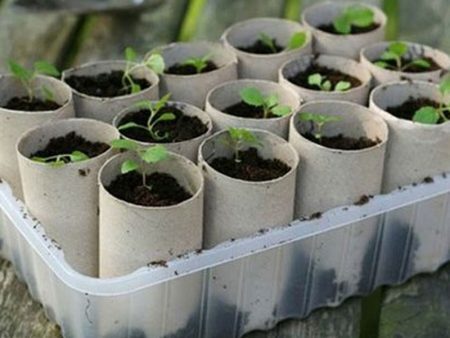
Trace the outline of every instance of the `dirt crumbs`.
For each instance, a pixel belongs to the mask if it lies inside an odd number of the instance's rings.
[[[426,61],[430,64],[430,67],[425,68],[417,65],[412,64],[402,70],[402,72],[411,73],[419,73],[439,70],[443,68],[437,64],[432,58],[428,57],[419,57],[422,59]],[[389,65],[387,69],[396,71],[398,68],[395,60],[383,60],[380,59],[372,61],[374,63],[378,61],[382,61],[388,64]],[[401,60],[401,64],[404,65],[410,64],[413,60],[410,58],[402,58]]]
[[[148,264],[149,268],[151,266],[159,267],[163,267],[167,268],[168,266],[167,262],[164,260],[161,260],[157,261],[153,261],[149,263]]]
[[[428,183],[433,183],[434,181],[434,179],[433,178],[428,176],[427,178],[426,176],[423,180],[423,183],[430,184]]]
[[[301,135],[310,141],[328,148],[344,150],[359,150],[372,147],[382,142],[380,139],[373,140],[366,137],[362,137],[358,138],[347,137],[342,134],[337,134],[339,135],[328,137],[323,135],[320,140],[316,138],[314,134],[308,132]]]
[[[439,109],[440,103],[430,99],[426,98],[417,98],[409,97],[408,100],[401,104],[396,106],[386,107],[386,111],[392,115],[402,119],[412,120],[415,112],[424,107],[429,106]],[[437,123],[441,123],[445,122],[441,117]],[[446,112],[448,118],[450,118],[450,113]]]
[[[64,80],[66,83],[79,92],[90,96],[101,97],[114,97],[132,94],[130,86],[124,85],[123,80],[122,82],[124,71],[112,71],[108,73],[103,73],[93,76],[71,76]],[[145,79],[133,78],[133,82],[140,86],[143,89],[149,88],[152,84]]]
[[[170,206],[180,203],[192,197],[193,196],[181,186],[174,177],[168,174],[156,172],[146,176],[146,186],[143,186],[143,180],[142,175],[136,172],[131,172],[126,174],[122,174],[118,176],[106,187],[107,191],[117,198],[130,203],[138,205],[155,207]]]
[[[362,195],[359,200],[354,203],[355,206],[361,206],[367,204],[373,196],[371,195]]]
[[[30,158],[35,157],[40,157],[45,158],[58,155],[65,154],[70,154],[75,151],[79,151],[84,153],[90,158],[95,157],[107,151],[110,147],[109,145],[101,142],[91,142],[87,140],[83,137],[79,135],[74,132],[70,132],[64,136],[50,139],[50,140],[44,149],[37,152],[31,155],[30,154]],[[63,158],[63,160],[68,161],[67,159]]]
[[[40,111],[50,111],[55,110],[60,108],[62,106],[51,100],[42,100],[38,98],[34,98],[31,100],[27,97],[14,97],[9,100],[3,108],[12,110],[25,111],[35,112]]]
[[[248,53],[259,54],[274,54],[279,53],[285,49],[281,46],[277,43],[276,39],[272,39],[273,46],[275,50],[274,50],[268,46],[269,45],[263,43],[260,39],[257,39],[252,45],[246,46],[236,47],[240,50]]]
[[[352,25],[350,34],[360,34],[370,32],[380,27],[380,23],[372,23],[371,25],[364,27],[359,27]],[[342,33],[338,32],[334,27],[334,26],[331,22],[330,24],[326,24],[318,26],[317,29],[331,34],[342,35]]]
[[[264,159],[260,157],[256,148],[249,148],[248,150],[239,152],[240,162],[236,162],[234,158],[219,157],[212,160],[210,164],[214,169],[230,177],[250,181],[265,181],[272,180],[285,175],[291,168],[280,160],[276,159]]]
[[[197,70],[194,65],[190,65],[180,64],[178,63],[171,66],[165,70],[166,75],[167,74],[180,75],[194,75],[198,74]],[[218,69],[219,68],[215,63],[211,61],[207,61],[206,63],[206,67],[203,68],[200,73],[205,73],[213,71]]]
[[[167,135],[167,137],[161,140],[155,140],[148,131],[140,128],[132,128],[119,131],[125,136],[132,139],[144,142],[155,143],[168,143],[186,141],[197,137],[206,133],[209,128],[197,117],[184,115],[182,111],[174,107],[168,106],[161,109],[153,119],[154,122],[161,116],[166,113],[173,113],[176,117],[174,120],[158,122],[153,129],[158,135]],[[150,114],[150,110],[144,109],[139,111],[128,114],[120,121],[119,126],[131,122],[133,122],[146,127]]]
[[[235,116],[239,117],[248,118],[275,118],[280,117],[270,113],[265,117],[263,108],[250,105],[242,101],[235,104],[224,109],[223,110],[224,113]]]
[[[308,82],[308,76],[315,74],[321,74],[327,80],[331,82],[333,89],[336,85],[336,84],[342,81],[348,82],[351,84],[351,88],[359,87],[362,83],[360,80],[354,77],[347,74],[343,73],[338,70],[318,65],[319,64],[311,64],[308,68],[303,71],[299,72],[293,76],[288,78],[289,81],[301,87],[313,90],[321,90],[317,85],[310,85]]]

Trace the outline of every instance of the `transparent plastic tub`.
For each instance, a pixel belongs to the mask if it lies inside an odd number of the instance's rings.
[[[294,222],[285,227],[262,232],[252,237],[228,242],[210,250],[191,254],[168,263],[168,267],[144,267],[127,276],[104,280],[85,277],[74,271],[64,260],[63,253],[56,243],[47,238],[40,224],[28,215],[23,204],[15,199],[6,183],[0,183],[0,255],[12,261],[20,278],[26,282],[33,297],[43,304],[48,316],[60,325],[65,337],[134,337],[206,337],[211,338],[236,337],[255,329],[268,329],[285,318],[303,318],[316,308],[338,305],[348,297],[367,294],[379,286],[398,284],[418,273],[431,272],[450,260],[450,213],[449,209],[450,179],[440,174],[430,183],[402,188],[388,195],[376,196],[365,205],[342,207],[326,212],[318,219]]]

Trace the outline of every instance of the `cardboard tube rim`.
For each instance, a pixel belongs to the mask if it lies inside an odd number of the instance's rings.
[[[173,42],[160,47],[155,48],[154,51],[160,52],[163,56],[163,51],[169,49],[177,47],[181,48],[185,46],[193,48],[197,46],[208,46],[212,49],[216,49],[220,51],[228,60],[227,62],[220,66],[216,69],[205,73],[186,75],[181,75],[165,73],[165,72],[160,76],[171,79],[175,79],[179,78],[196,80],[199,79],[204,78],[219,71],[235,66],[237,66],[238,62],[237,56],[226,48],[224,45],[219,42],[215,42],[202,40],[203,41],[179,42]]]
[[[181,206],[185,204],[189,204],[196,200],[200,194],[202,194],[204,190],[204,177],[197,165],[196,165],[191,161],[187,158],[181,155],[172,152],[168,152],[170,156],[174,158],[178,161],[183,161],[195,171],[198,177],[200,183],[196,190],[190,198],[176,204],[168,206],[144,206],[127,202],[116,197],[109,192],[106,188],[103,182],[103,177],[104,168],[112,162],[116,160],[120,157],[124,157],[129,156],[128,151],[120,154],[113,156],[105,162],[103,166],[99,169],[97,180],[99,187],[103,194],[105,194],[116,202],[121,204],[131,209],[154,210],[167,210],[174,209]]]
[[[329,1],[318,3],[308,7],[302,12],[301,17],[301,22],[315,34],[320,34],[326,36],[340,38],[352,39],[354,37],[362,37],[367,36],[376,32],[379,32],[384,30],[387,23],[387,16],[382,10],[375,6],[367,3],[364,3],[353,1],[335,2]],[[379,18],[379,22],[376,22],[380,25],[376,29],[363,33],[342,35],[334,34],[320,30],[314,25],[310,23],[307,17],[311,12],[319,10],[324,7],[331,6],[340,8],[344,8],[353,5],[358,5],[369,8],[374,12],[375,18],[375,22],[377,17]]]
[[[214,113],[222,116],[226,116],[228,119],[238,121],[246,120],[259,121],[267,121],[274,122],[283,120],[289,118],[296,112],[299,110],[302,104],[303,100],[297,92],[290,88],[285,87],[278,83],[273,81],[258,79],[238,79],[221,83],[210,90],[207,95],[205,102],[206,102],[205,109],[209,107],[214,110]],[[225,113],[212,104],[210,99],[212,95],[217,94],[215,93],[225,87],[239,83],[243,83],[267,85],[278,86],[280,90],[284,91],[289,92],[289,94],[296,98],[298,102],[296,106],[292,108],[291,112],[285,116],[269,118],[268,119],[260,118],[241,117]]]
[[[306,103],[301,106],[300,110],[291,116],[290,125],[292,126],[291,130],[294,130],[297,136],[311,146],[321,150],[322,151],[334,154],[343,153],[350,155],[357,155],[366,152],[373,151],[374,149],[384,147],[387,143],[389,139],[389,131],[388,126],[382,117],[376,115],[368,108],[364,106],[351,102],[346,101],[330,100],[318,100]],[[294,120],[302,111],[306,107],[317,105],[321,105],[326,104],[337,106],[352,106],[361,110],[365,111],[365,113],[378,123],[382,129],[384,134],[381,138],[381,142],[371,147],[366,148],[357,150],[348,150],[336,149],[323,146],[309,140],[304,137],[298,130],[296,122]]]
[[[256,59],[266,59],[275,58],[279,56],[291,55],[295,55],[299,50],[303,49],[312,43],[313,39],[311,31],[307,29],[304,25],[296,21],[282,18],[266,17],[260,17],[240,21],[232,25],[225,30],[220,39],[226,46],[232,49],[235,54],[241,54],[250,56]],[[296,49],[290,50],[285,49],[277,53],[269,54],[259,54],[247,52],[240,49],[229,41],[228,36],[233,30],[243,28],[241,27],[254,22],[265,22],[275,24],[287,24],[298,25],[300,31],[306,33],[306,40],[302,47]]]
[[[321,65],[331,68],[331,65],[340,62],[346,62],[351,63],[354,67],[358,68],[358,72],[364,74],[360,76],[350,75],[356,78],[362,82],[359,86],[350,88],[350,89],[343,92],[338,92],[334,91],[326,92],[327,95],[332,96],[346,94],[350,94],[370,86],[372,80],[372,76],[370,72],[359,62],[353,59],[341,56],[328,54],[320,54],[316,61]],[[294,86],[300,88],[304,91],[313,94],[321,91],[317,90],[313,90],[305,87],[303,87],[291,82],[285,75],[284,72],[286,68],[302,59],[312,59],[316,57],[313,53],[308,55],[303,55],[298,58],[294,60],[290,60],[284,63],[279,70],[279,79],[290,83]],[[334,69],[340,70],[339,67],[335,67]],[[367,80],[362,79],[367,76]],[[322,59],[322,62],[319,60]]]
[[[139,93],[134,93],[113,97],[102,97],[85,94],[69,86],[73,92],[79,96],[89,100],[101,102],[105,102],[112,103],[116,101],[131,98],[140,94],[145,91],[149,91],[159,86],[159,76],[152,70],[142,65],[143,70],[148,73],[151,82],[151,86],[147,88],[143,89]],[[105,66],[112,65],[121,65],[125,66],[127,62],[123,60],[104,60],[100,61],[87,62],[81,65],[70,68],[63,71],[61,79],[66,85],[68,85],[65,81],[65,79],[73,75],[76,75],[77,70],[84,69],[94,67],[101,65]]]
[[[213,128],[213,124],[211,119],[209,115],[203,110],[198,107],[191,104],[179,101],[167,101],[168,106],[172,106],[171,105],[185,113],[182,109],[186,107],[194,112],[194,114],[185,116],[196,116],[207,126],[207,130],[202,134],[197,136],[197,137],[182,141],[174,142],[159,143],[153,142],[146,142],[133,139],[122,134],[122,133],[119,129],[120,136],[125,139],[134,141],[140,144],[145,145],[153,145],[157,144],[166,145],[177,145],[186,143],[198,140],[202,138],[211,133]],[[130,113],[136,112],[132,110],[135,107],[129,107],[119,112],[114,118],[112,124],[118,130],[118,125],[121,119]],[[152,100],[150,102],[156,102],[158,101]]]
[[[203,155],[203,148],[206,143],[210,141],[214,138],[219,137],[220,135],[229,132],[226,130],[222,130],[215,133],[204,140],[201,144],[198,151],[199,157],[198,161],[199,165],[205,165],[216,175],[221,177],[222,179],[234,182],[238,182],[245,185],[249,186],[268,185],[266,184],[276,183],[282,180],[287,176],[291,174],[296,171],[299,166],[300,159],[297,153],[291,144],[284,139],[277,135],[268,131],[262,130],[263,129],[245,128],[248,130],[256,134],[266,134],[267,137],[271,137],[275,139],[281,143],[285,143],[291,154],[294,161],[294,164],[290,166],[290,170],[284,174],[284,175],[271,180],[259,181],[250,181],[234,178],[224,174],[218,171],[210,165]]]
[[[72,88],[63,81],[53,77],[44,75],[37,75],[37,78],[41,80],[53,82],[53,86],[58,86],[62,88],[66,91],[67,97],[66,101],[61,106],[56,109],[52,110],[38,111],[29,111],[9,109],[0,106],[0,111],[13,115],[34,115],[38,114],[43,115],[47,115],[57,114],[60,110],[64,109],[73,104],[73,95]],[[12,74],[0,74],[0,81],[9,81],[16,78]]]
[[[48,122],[31,129],[22,134],[16,144],[16,152],[19,157],[25,161],[33,164],[39,166],[48,166],[48,164],[38,162],[31,160],[31,158],[23,153],[23,143],[30,137],[34,136],[34,134],[45,128],[59,124],[74,123],[73,131],[82,136],[82,132],[77,131],[77,124],[89,123],[96,124],[100,128],[110,129],[112,132],[116,130],[113,126],[104,122],[96,120],[84,118],[70,118],[54,121]],[[77,162],[71,162],[64,165],[69,166],[75,169],[83,168],[92,161],[108,157],[115,151],[110,145],[109,149],[100,154],[96,156],[83,161]],[[88,140],[95,143],[95,140]],[[57,170],[59,168],[53,168]]]

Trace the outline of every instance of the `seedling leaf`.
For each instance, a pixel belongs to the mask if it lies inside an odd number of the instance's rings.
[[[388,51],[392,52],[393,53],[397,56],[401,57],[402,56],[408,52],[408,45],[402,42],[398,41],[397,42],[393,42],[389,44]]]
[[[322,85],[322,78],[321,74],[317,73],[313,74],[308,77],[308,84],[311,85],[315,85],[319,87],[323,86]]]
[[[163,57],[159,54],[151,54],[145,62],[146,65],[150,68],[157,74],[162,74],[164,71],[165,67],[165,63]]]
[[[433,107],[429,106],[425,106],[427,107],[423,107],[416,111],[413,117],[413,121],[415,122],[419,122],[425,124],[436,124],[439,120],[440,116],[438,111]]]
[[[271,37],[264,33],[260,33],[259,36],[259,40],[272,51],[275,53],[277,51],[275,47],[274,41]]]
[[[334,90],[337,91],[345,91],[349,89],[351,87],[351,83],[346,81],[339,81],[335,86]]]
[[[272,113],[275,115],[280,117],[285,116],[291,113],[291,108],[288,106],[278,105],[272,109]]]
[[[134,62],[137,58],[137,54],[135,50],[133,48],[129,47],[128,46],[125,50],[125,57],[126,61],[130,62]]]
[[[69,156],[71,162],[79,162],[84,161],[89,159],[89,156],[88,156],[84,153],[80,151],[73,151]]]
[[[130,140],[122,139],[115,139],[117,140],[113,140],[111,143],[112,148],[116,149],[125,150],[135,151],[138,149],[139,145],[135,142]]]
[[[156,145],[145,150],[142,155],[142,159],[147,163],[157,163],[161,161],[166,159],[168,157],[168,153],[165,147],[161,145]]]
[[[36,73],[52,76],[57,77],[61,76],[60,75],[60,71],[53,65],[45,61],[36,61],[34,64],[34,68]]]
[[[445,95],[450,94],[450,76],[445,76],[441,81],[439,85],[439,88],[442,95]]]
[[[32,78],[33,74],[32,72],[26,69],[19,64],[11,60],[9,60],[8,65],[9,65],[9,69],[12,74],[19,79],[23,81],[28,81]]]
[[[297,32],[292,35],[288,43],[287,49],[290,50],[301,48],[305,43],[307,38],[307,36],[305,32]]]
[[[356,5],[345,8],[333,21],[333,25],[336,31],[342,34],[347,34],[351,33],[351,26],[366,27],[370,25],[374,22],[374,14],[372,10],[365,6]]]
[[[121,166],[121,173],[124,174],[128,174],[126,173],[132,172],[138,169],[139,168],[139,164],[133,160],[127,160],[123,162]]]
[[[240,91],[240,96],[243,101],[248,104],[254,106],[259,107],[264,105],[264,98],[260,91],[256,88],[252,87],[248,87],[243,89]]]
[[[416,59],[411,62],[412,66],[413,65],[424,68],[430,68],[431,66],[431,65],[427,60],[423,59]]]

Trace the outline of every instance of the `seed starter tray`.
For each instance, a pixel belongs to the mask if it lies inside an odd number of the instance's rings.
[[[13,196],[6,182],[0,183],[0,256],[12,261],[20,278],[26,282],[33,297],[42,303],[49,318],[59,324],[65,337],[83,338],[88,337],[123,338],[193,337],[218,338],[241,337],[244,333],[257,329],[270,329],[283,319],[305,317],[315,309],[322,307],[336,307],[349,297],[368,294],[379,286],[400,284],[418,273],[432,272],[450,260],[450,178],[439,174],[430,182],[403,188],[386,195],[375,196],[365,205],[340,207],[324,213],[320,218],[293,222],[287,226],[270,230],[262,230],[254,236],[227,242],[212,249],[186,255],[163,266],[148,266],[122,277],[110,279],[95,279],[78,274],[65,262],[63,252],[56,243],[46,236],[42,226],[28,214],[24,205]]]

